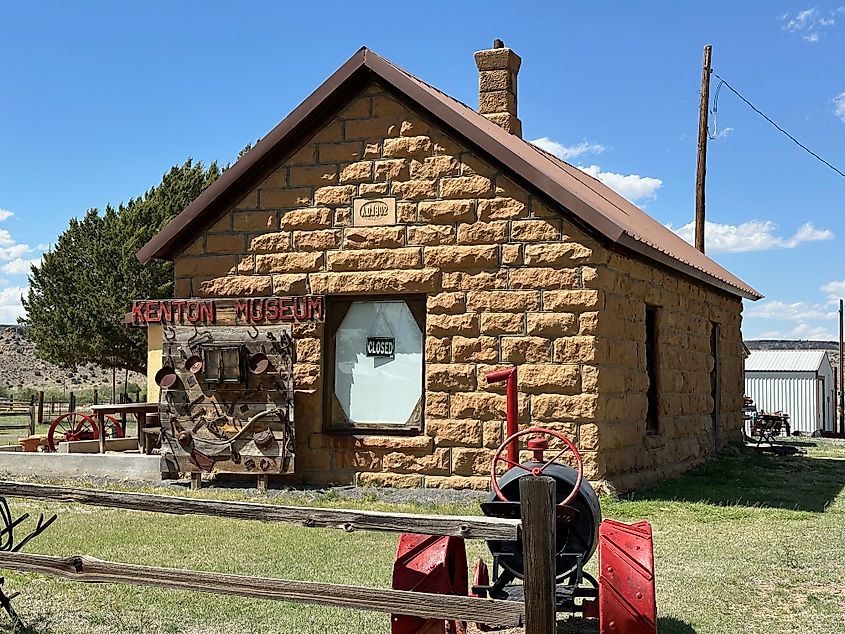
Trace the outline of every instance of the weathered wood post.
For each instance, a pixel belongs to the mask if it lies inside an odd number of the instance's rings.
[[[34,435],[36,430],[37,410],[37,406],[36,401],[34,393],[30,398],[29,413],[29,435]]]
[[[94,387],[93,392],[93,402],[94,406],[99,404],[99,400],[98,389]]]
[[[74,393],[70,391],[69,395],[68,408],[68,412],[74,412],[76,409],[76,397]]]
[[[37,424],[43,424],[44,414],[44,408],[45,392],[42,390],[40,390],[38,396]]]
[[[525,634],[554,634],[556,625],[555,595],[555,552],[556,536],[555,481],[551,478],[543,476],[521,478],[519,482],[522,528],[524,571]]]

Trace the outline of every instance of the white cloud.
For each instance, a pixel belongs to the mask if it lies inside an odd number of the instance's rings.
[[[821,290],[827,294],[829,302],[837,302],[841,298],[845,298],[845,279],[838,281],[833,281],[822,286]]]
[[[732,253],[762,251],[776,249],[791,249],[807,242],[830,240],[835,237],[830,230],[816,228],[810,223],[806,223],[800,227],[793,236],[787,238],[775,235],[778,226],[771,221],[761,221],[753,220],[736,225],[705,222],[705,248],[708,253]],[[675,230],[670,224],[668,227],[689,243],[694,245],[695,221],[693,221]]]
[[[833,98],[834,114],[844,122],[845,122],[845,92],[843,92]]]
[[[578,169],[597,179],[624,197],[633,202],[640,200],[655,198],[657,190],[664,184],[660,179],[632,174],[625,175],[617,173],[602,171],[598,165],[591,165],[587,167],[578,165]]]
[[[744,312],[747,317],[763,319],[774,319],[792,321],[803,321],[835,318],[836,314],[823,305],[807,302],[798,302],[790,303],[774,300],[768,300],[753,305]]]
[[[640,200],[654,198],[658,189],[662,186],[663,182],[659,179],[631,174],[627,175],[602,171],[600,167],[596,165],[585,166],[581,165],[575,165],[578,169],[595,178],[632,202]],[[530,142],[536,146],[564,160],[569,160],[587,154],[598,154],[606,150],[605,146],[585,141],[573,146],[567,146],[547,137],[541,137]]]
[[[16,323],[18,318],[24,315],[24,310],[20,300],[23,295],[29,290],[25,287],[11,287],[0,290],[0,324],[12,324]]]
[[[821,10],[815,6],[800,11],[793,15],[786,13],[779,17],[783,24],[782,29],[788,32],[798,34],[806,41],[813,43],[818,42],[826,29],[836,24],[835,14],[843,12],[844,6],[831,10]]]
[[[717,131],[716,134],[711,137],[713,140],[722,139],[729,137],[733,133],[734,129],[733,127],[726,127],[721,130]]]
[[[26,259],[18,257],[0,265],[0,272],[10,275],[28,275],[30,272],[31,266],[40,266],[41,262],[41,257],[30,259]]]
[[[24,256],[29,255],[39,254],[46,250],[40,245],[34,249],[27,244],[18,242],[7,229],[0,229],[0,262],[6,263],[0,266],[0,271],[9,274],[26,274],[29,272],[28,263],[25,270],[21,270],[21,263],[25,260]],[[11,216],[11,212],[6,212],[9,214],[5,216],[0,213],[0,221]],[[35,262],[40,260],[40,257],[36,260],[29,258],[27,262]],[[8,211],[0,209],[0,212]]]
[[[0,222],[7,220],[9,218],[14,215],[13,212],[3,208],[0,208]]]
[[[547,137],[541,137],[529,142],[534,145],[564,160],[568,160],[576,158],[585,154],[599,154],[605,151],[606,148],[601,144],[591,143],[583,141],[573,146],[566,146]]]

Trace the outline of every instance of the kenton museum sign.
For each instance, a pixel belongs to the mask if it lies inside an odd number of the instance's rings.
[[[132,304],[128,322],[136,326],[144,326],[148,324],[206,325],[219,324],[225,325],[294,323],[299,322],[322,322],[325,318],[325,298],[321,295],[223,299],[136,300]]]

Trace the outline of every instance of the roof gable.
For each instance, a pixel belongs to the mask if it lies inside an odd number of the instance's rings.
[[[295,151],[321,121],[375,77],[405,97],[435,119],[481,150],[570,212],[605,238],[655,261],[735,295],[750,299],[760,299],[759,293],[608,187],[580,170],[501,128],[472,109],[429,85],[363,47],[222,176],[199,196],[136,254],[143,263],[152,258],[170,259],[198,233],[210,226],[225,209],[232,206],[278,164]]]

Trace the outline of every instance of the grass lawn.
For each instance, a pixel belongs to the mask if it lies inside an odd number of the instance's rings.
[[[845,605],[845,444],[817,439],[803,439],[807,455],[777,458],[730,451],[688,474],[621,500],[603,499],[604,515],[626,521],[648,519],[654,525],[661,633],[822,633],[842,631]],[[82,554],[124,562],[277,577],[389,587],[396,535],[369,532],[353,533],[203,517],[180,517],[15,499],[10,501],[14,513],[58,512],[58,522],[26,547],[27,552],[61,555]],[[239,632],[262,633],[388,633],[387,615],[125,586],[76,584],[38,575],[12,573],[6,575],[7,590],[22,592],[15,605],[35,633],[186,633]],[[477,514],[476,506],[446,505],[433,506],[389,505],[371,499],[347,501],[328,494],[319,505],[404,511]],[[256,496],[233,490],[208,490],[186,495],[253,501]],[[470,542],[471,559],[485,552],[484,543]],[[282,496],[267,503],[298,503]]]

